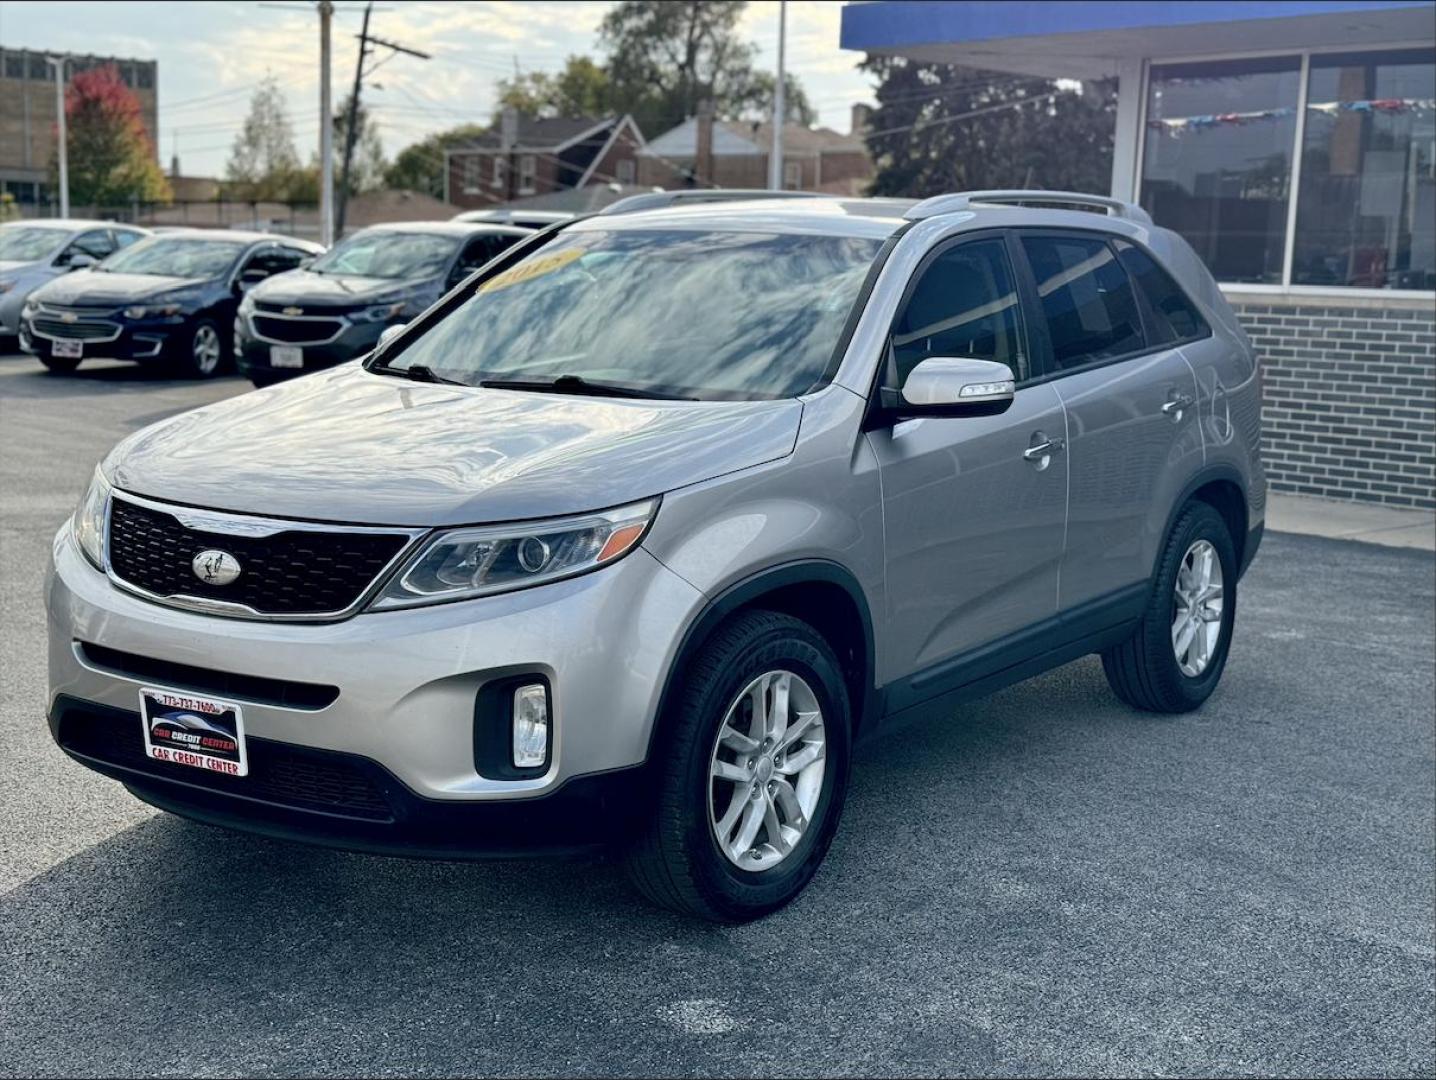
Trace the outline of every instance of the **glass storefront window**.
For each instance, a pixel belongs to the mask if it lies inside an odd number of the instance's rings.
[[[1140,200],[1158,223],[1176,231],[1190,242],[1220,282],[1278,284],[1282,282],[1288,201],[1300,84],[1300,58],[1280,58],[1153,66],[1149,79]]]
[[[1312,55],[1292,269],[1292,284],[1398,289],[1436,288],[1436,99],[1436,65],[1430,51]]]

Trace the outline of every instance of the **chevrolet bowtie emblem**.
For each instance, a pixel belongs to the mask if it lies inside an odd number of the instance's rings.
[[[283,314],[290,316],[297,316],[302,314],[303,310],[301,307],[291,306],[283,308]]]
[[[74,323],[78,321],[78,317],[75,313],[66,312],[61,314],[61,321],[68,323]]]

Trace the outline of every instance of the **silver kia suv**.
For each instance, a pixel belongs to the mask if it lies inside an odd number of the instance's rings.
[[[1220,681],[1232,638],[1238,581],[1261,541],[1264,505],[1256,358],[1232,311],[1189,245],[1130,204],[1051,192],[980,192],[909,201],[808,199],[685,203],[590,216],[530,237],[471,276],[364,360],[166,419],[127,438],[97,468],[88,495],[55,540],[48,586],[51,733],[66,752],[161,809],[237,829],[367,851],[452,858],[617,847],[652,900],[714,920],[752,919],[791,900],[815,873],[839,825],[854,740],[919,715],[960,723],[962,701],[1096,652],[1118,697],[1135,708],[1176,714],[1199,707]]]

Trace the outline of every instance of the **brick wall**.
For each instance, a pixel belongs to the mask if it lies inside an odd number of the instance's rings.
[[[1305,299],[1248,296],[1230,298],[1256,348],[1263,376],[1263,455],[1270,487],[1275,491],[1424,508],[1436,508],[1436,302],[1382,300],[1376,297],[1347,306]]]

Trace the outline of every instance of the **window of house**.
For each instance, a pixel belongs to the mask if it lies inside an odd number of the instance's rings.
[[[1027,235],[1021,241],[1034,277],[1050,341],[1052,365],[1056,370],[1067,369],[1136,352],[1145,346],[1139,312],[1130,281],[1109,244],[1098,237]]]
[[[801,162],[791,161],[784,161],[783,166],[783,187],[788,190],[800,190],[802,185],[802,175]]]
[[[461,159],[462,172],[461,177],[461,184],[463,192],[472,194],[479,191],[481,180],[481,169],[482,159],[476,155],[470,155]]]
[[[1414,289],[1436,288],[1436,97],[1436,64],[1430,51],[1318,55],[1311,58],[1291,280],[1295,284]]]
[[[636,162],[631,159],[622,159],[615,163],[615,179],[619,184],[631,185],[636,183]]]
[[[521,156],[519,160],[519,194],[523,195],[532,194],[536,191],[536,156],[527,154]]]
[[[922,272],[894,324],[891,340],[899,387],[917,363],[930,357],[954,357],[993,360],[1010,366],[1016,379],[1024,379],[1028,373],[1021,343],[1018,296],[1005,245],[1001,239],[970,241],[950,248],[935,257]]]
[[[1152,67],[1149,81],[1142,172],[1141,201],[1158,222],[1186,237],[1220,282],[1282,283],[1287,215],[1301,74],[1300,59],[1294,56]]]

